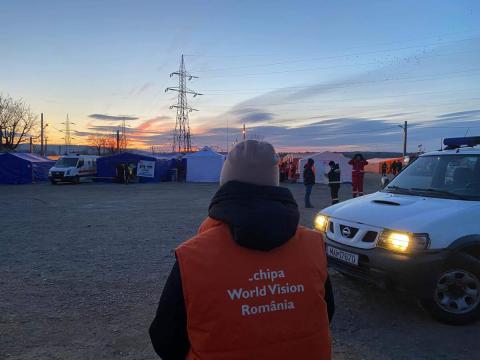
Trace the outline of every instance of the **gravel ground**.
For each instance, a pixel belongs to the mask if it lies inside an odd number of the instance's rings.
[[[108,184],[0,186],[0,359],[82,359],[155,359],[147,331],[164,283],[174,260],[173,249],[181,242],[193,235],[206,213],[209,201],[216,189],[212,184],[163,184]],[[406,295],[386,292],[364,284],[349,280],[332,271],[337,310],[332,327],[334,342],[334,359],[471,359],[480,357],[480,324],[463,327],[452,327],[435,322]],[[328,205],[328,188],[317,184],[311,201],[319,208]],[[379,178],[368,173],[367,189],[370,193],[378,188]],[[310,225],[315,211],[302,208],[302,224]],[[300,204],[303,196],[303,185],[289,185]],[[341,198],[349,198],[350,187],[342,186]]]

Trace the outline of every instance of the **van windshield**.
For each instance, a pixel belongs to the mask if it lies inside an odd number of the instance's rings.
[[[456,154],[451,155],[431,156],[424,156],[419,158],[398,175],[383,191],[392,193],[402,193],[412,195],[446,198],[464,200],[480,200],[480,155]]]
[[[55,165],[57,167],[75,167],[77,166],[78,158],[61,158],[59,159],[58,159]]]

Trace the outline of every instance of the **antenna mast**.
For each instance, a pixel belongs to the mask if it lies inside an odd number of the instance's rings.
[[[166,88],[165,92],[172,91],[178,92],[178,97],[177,104],[170,106],[170,109],[177,108],[176,122],[173,137],[173,141],[172,146],[173,152],[182,152],[187,153],[192,151],[190,127],[188,114],[193,111],[199,111],[188,106],[187,97],[188,94],[193,95],[195,97],[201,94],[187,88],[186,83],[188,79],[199,78],[190,74],[185,69],[184,57],[182,54],[179,70],[170,74],[170,77],[178,76],[179,80],[179,87],[170,87]]]

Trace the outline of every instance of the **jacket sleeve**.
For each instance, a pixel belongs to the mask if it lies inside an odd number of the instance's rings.
[[[179,266],[176,261],[167,280],[161,296],[156,315],[150,327],[149,331],[152,344],[157,354],[164,360],[185,360],[190,347],[187,330],[187,319]]]

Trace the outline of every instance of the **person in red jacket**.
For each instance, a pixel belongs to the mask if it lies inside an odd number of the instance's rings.
[[[361,154],[355,154],[354,158],[348,162],[352,167],[352,185],[353,197],[362,196],[364,191],[363,189],[364,181],[364,168],[368,163]]]
[[[306,359],[327,360],[331,359],[331,341],[329,323],[334,310],[333,293],[328,275],[325,248],[322,234],[300,226],[298,206],[290,190],[279,186],[278,158],[271,144],[248,139],[238,144],[230,151],[221,171],[220,187],[211,202],[207,217],[200,227],[197,234],[176,249],[176,261],[164,287],[155,318],[150,327],[150,335],[155,351],[164,360],[277,360]]]

